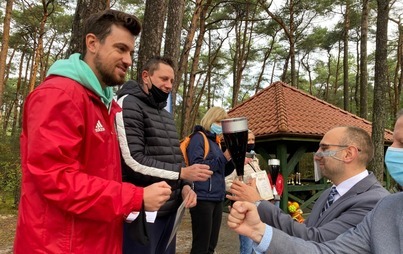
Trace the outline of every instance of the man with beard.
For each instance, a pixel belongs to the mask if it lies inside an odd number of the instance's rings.
[[[173,227],[177,210],[183,199],[187,208],[194,207],[196,203],[196,193],[190,188],[191,181],[205,181],[213,174],[208,165],[196,164],[185,167],[173,116],[165,108],[169,93],[172,89],[174,78],[174,65],[171,59],[159,56],[150,58],[144,65],[140,77],[140,83],[133,81],[127,81],[118,93],[118,102],[124,110],[116,116],[116,121],[122,156],[123,180],[130,182],[138,186],[146,186],[165,179],[172,189],[172,197],[159,209],[155,222],[146,224],[149,235],[149,243],[143,244],[129,237],[131,225],[127,224],[125,226],[123,250],[125,254],[132,253],[152,254],[175,253],[175,238],[168,244]]]
[[[157,211],[168,199],[171,193],[170,186],[165,182],[159,182],[144,188],[137,187],[129,183],[122,183],[119,149],[114,123],[115,114],[121,109],[112,99],[112,86],[124,83],[126,72],[131,65],[135,39],[141,30],[141,24],[135,16],[113,10],[106,10],[89,17],[84,26],[83,33],[83,54],[73,54],[69,59],[56,61],[49,70],[47,78],[27,97],[24,109],[23,128],[21,136],[22,187],[14,249],[14,253],[113,253],[120,254],[122,250],[122,228],[123,222],[131,212],[141,210],[143,203],[146,210]]]

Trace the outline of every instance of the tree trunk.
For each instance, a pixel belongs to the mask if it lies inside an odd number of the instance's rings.
[[[3,87],[4,90],[6,84],[7,84],[9,77],[11,69],[12,69],[13,63],[14,62],[13,59],[17,50],[16,48],[13,48],[10,55],[9,54],[9,59],[7,65],[6,63],[6,67],[3,81],[5,85]]]
[[[344,21],[344,39],[343,44],[344,48],[343,67],[343,81],[344,101],[343,106],[344,110],[349,111],[350,111],[349,104],[349,54],[349,50],[348,45],[349,41],[350,19],[349,20],[350,6],[350,0],[346,0],[346,7]]]
[[[214,102],[216,99],[217,94],[213,91],[216,91],[216,87],[215,89],[216,84],[212,85],[212,80],[213,74],[217,68],[217,62],[219,62],[222,47],[229,37],[230,32],[228,31],[226,35],[219,38],[219,41],[214,41],[214,44],[211,40],[211,38],[209,38],[209,42],[211,46],[209,46],[208,61],[206,79],[208,80],[207,89],[208,89],[207,94],[207,108],[213,107],[214,106]],[[211,31],[209,29],[209,36]],[[214,49],[214,51],[211,50]]]
[[[327,64],[328,73],[326,79],[325,90],[324,95],[323,97],[325,101],[328,101],[329,97],[330,83],[331,73],[331,64],[332,56],[329,49],[328,51],[327,51],[327,53],[328,57],[326,58],[328,59]]]
[[[376,42],[375,59],[375,74],[373,112],[372,131],[372,137],[375,151],[372,169],[378,180],[381,182],[383,181],[384,165],[384,141],[385,119],[385,105],[384,101],[387,85],[387,73],[388,69],[387,64],[387,44],[388,26],[389,4],[389,0],[377,0],[378,11],[377,20]]]
[[[28,53],[27,51],[28,55],[28,58],[27,56],[26,62],[25,71],[23,79],[23,98],[25,99],[27,96],[29,92],[29,71],[32,67],[32,61],[33,56],[32,53]],[[27,45],[24,46],[27,47]]]
[[[358,38],[356,41],[356,62],[357,70],[355,76],[355,80],[354,87],[351,87],[351,93],[355,94],[354,95],[354,99],[355,107],[351,106],[351,112],[356,115],[359,115],[360,101],[359,95],[360,93],[360,60],[361,56],[360,49],[360,43]],[[357,31],[357,36],[359,36],[358,32]]]
[[[53,2],[55,0],[50,0],[47,2],[44,0],[42,0],[43,10],[43,15],[39,25],[39,29],[37,34],[37,38],[38,42],[34,52],[34,58],[29,83],[29,92],[33,91],[34,88],[36,84],[37,74],[39,68],[39,64],[42,58],[43,54],[43,38],[45,34],[45,27],[47,20],[48,16],[53,12],[52,8],[49,12],[49,5],[52,5],[54,9]]]
[[[143,28],[140,39],[139,53],[137,67],[137,79],[140,80],[141,78],[141,71],[143,66],[151,56],[159,56],[161,52],[162,37],[164,30],[164,24],[167,12],[167,4],[168,0],[147,0],[144,15]]]
[[[13,4],[13,0],[7,0],[5,14],[3,26],[3,33],[1,45],[0,58],[0,108],[2,108],[3,102],[3,96],[5,88],[6,83],[5,85],[4,79],[6,66],[7,57],[9,42],[10,25],[11,19],[11,15]],[[0,110],[0,125],[1,127],[2,118],[2,114]]]
[[[72,30],[70,44],[66,54],[68,56],[74,53],[82,53],[83,47],[82,43],[83,43],[82,35],[83,31],[82,32],[83,26],[83,21],[93,13],[107,9],[110,7],[110,0],[77,0],[77,6],[75,10],[74,18],[72,24]]]
[[[402,53],[403,55],[403,28],[401,23],[400,25],[400,20],[398,21],[391,19],[393,21],[398,25],[399,30],[399,37],[397,47],[397,53],[395,69],[393,79],[393,93],[389,92],[391,103],[392,115],[396,117],[396,114],[400,108],[400,99],[402,84],[402,68],[403,63],[402,62],[403,58]]]
[[[14,117],[11,132],[11,136],[15,136],[17,133],[17,127],[19,127],[18,122],[18,113],[21,112],[22,112],[22,110],[18,110],[18,107],[23,104],[20,104],[20,98],[22,97],[21,94],[21,86],[23,74],[23,65],[26,52],[27,51],[23,50],[20,58],[19,69],[19,74],[17,80],[15,96],[15,103],[17,106],[15,109]]]
[[[182,99],[183,98],[180,118],[181,126],[179,133],[180,137],[184,136],[185,115],[186,107],[185,108],[187,98],[186,97],[188,87],[187,86],[187,75],[185,74],[187,71],[188,61],[193,39],[194,39],[195,34],[197,27],[197,21],[199,20],[202,10],[202,6],[203,0],[196,0],[195,6],[191,21],[189,27],[187,27],[188,35],[187,33],[179,62],[179,65],[177,73],[177,80],[175,83],[176,87],[175,90],[178,91],[179,84],[183,83]],[[184,80],[182,81],[182,76]]]
[[[296,87],[297,87],[297,80],[296,69],[295,50],[295,35],[294,12],[294,1],[290,0],[289,8],[290,14],[290,18],[289,31],[290,31],[288,39],[289,39],[290,47],[289,52],[291,64],[291,86]]]
[[[361,56],[360,63],[360,105],[359,116],[365,119],[368,119],[368,71],[367,67],[368,63],[367,47],[368,39],[368,28],[369,0],[363,0],[363,6],[361,20],[361,44],[360,49],[361,53],[360,58]]]
[[[313,85],[312,72],[311,67],[309,63],[309,53],[307,53],[301,58],[300,62],[304,69],[307,71],[308,75],[309,90],[309,94],[313,95],[312,91]],[[307,58],[306,62],[304,62],[305,58]]]
[[[339,77],[340,67],[341,51],[341,42],[339,42],[338,52],[337,57],[336,70],[335,74],[334,91],[335,98],[337,97],[337,93],[339,84]]]
[[[176,101],[176,96],[178,85],[177,73],[180,55],[180,42],[182,27],[182,23],[184,14],[185,0],[169,0],[168,9],[167,23],[166,32],[166,36],[164,48],[164,55],[171,58],[176,63],[175,74],[175,79],[172,90],[171,94],[172,102]],[[174,114],[176,110],[176,104],[172,103],[172,113]]]
[[[56,38],[56,34],[53,34],[49,41],[47,50],[46,55],[46,56],[41,59],[40,79],[40,83],[41,82],[46,78],[46,73],[49,68],[49,59],[51,56],[51,51],[54,46],[54,42]]]
[[[195,107],[196,104],[192,102],[194,102],[195,95],[197,83],[196,80],[196,75],[198,71],[198,67],[199,63],[201,49],[203,44],[204,36],[206,31],[205,24],[205,19],[207,11],[212,0],[208,0],[203,6],[200,16],[199,21],[200,25],[199,28],[200,28],[198,37],[196,41],[195,49],[192,63],[190,76],[188,88],[186,96],[186,101],[184,111],[185,109],[185,119],[195,119],[195,117],[192,117],[192,113],[198,112],[198,107]],[[187,135],[191,133],[194,122],[189,121],[184,124],[183,134]]]
[[[2,120],[3,126],[2,130],[3,130],[5,134],[6,132],[9,128],[10,116],[13,105],[15,105],[12,101],[8,100],[8,101],[3,100],[2,106],[3,112],[0,111],[3,116]],[[4,83],[6,84],[8,81],[9,76],[11,67],[16,50],[14,47],[9,58],[9,61],[6,67],[5,74]]]
[[[210,108],[214,103],[211,97],[214,93],[211,89],[212,68],[212,65],[210,64],[209,63],[208,67],[206,75],[207,85],[207,100],[206,98],[207,104],[207,108]],[[208,52],[207,56],[208,62],[211,63],[211,52],[213,46],[212,43],[211,32],[209,29],[208,34]]]
[[[256,9],[252,10],[249,10],[253,7],[250,3],[246,3],[242,5],[233,5],[236,11],[237,17],[235,18],[236,22],[235,28],[236,38],[235,45],[233,77],[232,97],[232,101],[231,106],[234,107],[239,103],[239,93],[241,86],[242,76],[247,64],[251,46],[252,38],[252,34],[254,23],[253,18],[251,21],[250,18],[255,13]]]
[[[274,40],[273,40],[270,47],[265,51],[262,65],[260,69],[259,75],[257,80],[255,90],[255,94],[259,92],[263,78],[263,76],[265,72],[266,65],[268,61],[268,59],[271,53],[272,47],[273,49],[273,44]]]

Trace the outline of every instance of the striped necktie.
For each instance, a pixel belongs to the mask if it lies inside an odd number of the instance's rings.
[[[337,186],[332,186],[332,187],[329,194],[326,202],[324,207],[323,208],[321,213],[320,215],[321,217],[323,213],[331,206],[334,201],[334,198],[337,193],[338,193],[336,187]]]

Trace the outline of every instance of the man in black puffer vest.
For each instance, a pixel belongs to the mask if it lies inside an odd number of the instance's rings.
[[[186,208],[196,206],[196,195],[190,186],[192,181],[206,181],[212,173],[207,165],[196,164],[188,167],[184,164],[178,136],[173,117],[165,108],[168,96],[174,80],[174,65],[171,59],[163,57],[153,57],[145,64],[141,73],[140,83],[128,80],[118,92],[118,102],[123,110],[116,118],[122,160],[123,180],[144,187],[160,181],[165,181],[171,186],[172,196],[161,208],[158,212],[154,223],[146,223],[146,230],[149,235],[148,243],[144,244],[130,238],[128,231],[129,224],[125,225],[123,250],[124,254],[131,253],[151,254],[158,253],[174,254],[176,247],[176,238],[167,246],[173,227],[177,210],[183,200]]]

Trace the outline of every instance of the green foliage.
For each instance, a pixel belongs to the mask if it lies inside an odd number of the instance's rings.
[[[13,138],[8,136],[3,135],[0,139],[0,192],[1,198],[3,202],[9,197],[13,197],[15,206],[18,202],[19,196],[20,183],[21,175],[21,169],[19,151],[19,141],[18,137]]]
[[[328,29],[323,27],[317,27],[313,28],[312,33],[308,34],[304,39],[299,42],[297,46],[299,50],[304,50],[308,52],[312,51],[318,47],[325,48],[326,35],[329,33]]]
[[[12,131],[10,127],[13,119],[10,116],[9,119],[8,128],[6,132],[0,132],[0,198],[4,203],[11,195],[14,199],[14,204],[17,204],[19,196],[20,180],[21,176],[20,171],[19,142],[19,138],[18,135],[11,136]],[[16,78],[9,78],[3,96],[3,112],[9,112],[11,106],[15,100],[16,82],[17,82]],[[5,123],[0,122],[2,128]]]
[[[0,192],[0,196],[2,197],[0,208],[0,215],[4,215],[17,214],[18,208],[19,207],[15,204],[14,197],[11,195],[4,195],[4,194]]]

